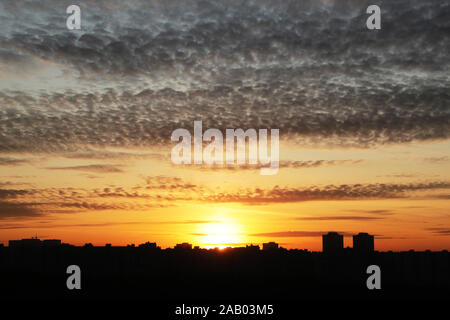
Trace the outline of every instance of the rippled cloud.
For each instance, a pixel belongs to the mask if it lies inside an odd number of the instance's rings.
[[[450,8],[447,1],[379,1],[382,11],[382,30],[368,31],[365,26],[367,1],[194,1],[81,1],[82,17],[82,31],[70,31],[65,28],[65,4],[58,1],[44,1],[38,5],[32,1],[20,0],[1,4],[0,66],[13,73],[26,72],[31,64],[43,61],[64,69],[68,76],[85,83],[85,89],[72,88],[56,92],[36,93],[17,90],[0,91],[0,152],[78,152],[87,146],[104,147],[131,147],[168,145],[171,132],[177,127],[192,128],[193,120],[203,120],[204,126],[211,128],[279,128],[281,137],[305,145],[328,145],[350,147],[370,147],[375,145],[450,138],[450,130],[449,25]],[[110,88],[96,89],[99,83],[121,83]]]

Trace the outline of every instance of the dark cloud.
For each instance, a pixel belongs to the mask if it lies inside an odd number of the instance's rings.
[[[317,221],[341,220],[362,221],[366,221],[384,219],[383,217],[357,216],[319,216],[317,217],[303,217],[295,218],[295,220]]]
[[[315,168],[325,166],[351,165],[360,163],[364,160],[317,160],[295,161],[288,161],[284,160],[279,162],[279,169],[288,168],[298,169]],[[221,171],[223,170],[231,172],[240,172],[243,170],[260,170],[263,166],[256,164],[255,165],[249,164],[227,164],[225,163],[221,165],[219,164],[200,164],[180,165],[187,169],[193,169],[207,171]]]
[[[395,214],[395,211],[391,210],[383,209],[375,209],[371,210],[357,209],[354,209],[350,210],[346,210],[348,211],[360,213],[372,214],[379,215],[391,215]],[[407,207],[410,208],[423,208],[421,207]]]
[[[186,184],[166,184],[156,185],[146,186],[146,188],[144,189],[150,190],[154,189],[163,190],[184,190],[182,191],[190,190],[194,190],[198,189],[197,185],[188,183],[184,183]]]
[[[62,202],[64,203],[50,203],[50,205],[56,206],[60,208],[73,208],[77,209],[93,211],[106,210],[123,210],[138,209],[134,206],[121,203],[98,203],[78,202],[66,203]]]
[[[389,174],[391,175],[386,175],[378,176],[376,177],[380,177],[397,178],[414,178],[420,176],[417,174]]]
[[[0,226],[0,229],[8,230],[9,229],[21,229],[25,228],[29,229],[56,228],[62,228],[66,227],[70,228],[77,227],[108,227],[126,225],[142,225],[165,224],[194,224],[213,223],[218,221],[210,220],[190,220],[186,221],[158,221],[154,222],[136,221],[115,222],[95,223],[71,224],[60,224],[50,223],[30,225],[30,224],[23,225],[19,224],[4,224]]]
[[[8,157],[0,157],[0,166],[12,166],[21,165],[29,162],[25,159],[20,159]]]
[[[65,188],[29,189],[0,189],[0,219],[14,217],[29,217],[58,214],[92,211],[145,211],[152,208],[164,208],[177,205],[184,202],[221,203],[240,203],[248,205],[266,205],[276,203],[285,203],[311,201],[332,201],[383,199],[424,197],[431,198],[448,199],[448,195],[428,194],[430,190],[434,192],[450,188],[450,183],[446,182],[415,183],[407,184],[365,184],[314,186],[298,188],[276,186],[272,188],[264,189],[259,188],[239,190],[232,192],[226,192],[219,189],[213,190],[201,185],[195,185],[188,183],[177,177],[161,176],[144,177],[147,184],[130,187],[111,186],[100,189]],[[347,210],[358,214],[330,216],[298,217],[297,220],[313,220],[317,221],[338,220],[369,221],[383,219],[396,213],[392,210],[378,209],[361,210]],[[190,223],[211,223],[216,221],[210,220],[187,220],[183,221],[168,221],[159,223],[183,224]]]
[[[438,195],[433,195],[432,198],[446,200],[450,200],[450,194],[436,194]]]
[[[374,237],[378,240],[387,240],[398,239],[402,240],[406,239],[410,239],[411,238],[404,237],[400,237],[384,236],[376,236]]]
[[[280,161],[280,168],[313,168],[317,167],[324,166],[343,165],[348,164],[350,165],[357,164],[363,161],[364,160],[311,160],[307,161]]]
[[[432,98],[426,97],[422,102],[415,100],[415,108],[379,104],[363,107],[356,101],[354,106],[334,105],[327,102],[322,106],[306,104],[286,104],[277,100],[277,93],[263,94],[251,89],[252,93],[242,94],[238,92],[231,94],[220,92],[220,88],[209,90],[199,90],[192,92],[177,92],[169,89],[158,92],[145,91],[136,94],[126,93],[119,95],[114,93],[94,95],[90,94],[63,95],[57,94],[26,103],[34,107],[32,112],[22,110],[23,104],[19,96],[6,96],[0,93],[0,103],[11,105],[10,109],[0,110],[1,152],[9,152],[76,151],[88,144],[98,147],[147,147],[157,145],[169,146],[174,144],[170,141],[170,134],[177,128],[185,128],[191,131],[195,120],[203,120],[203,128],[217,128],[225,132],[225,128],[279,128],[281,137],[305,144],[367,147],[376,143],[398,143],[420,140],[449,138],[450,111],[443,106],[450,101],[447,96],[448,88],[436,93],[436,99],[446,99],[440,102],[442,106],[436,109]],[[31,99],[25,96],[24,100]]]
[[[179,67],[189,75],[194,72],[219,71],[223,67],[226,74],[216,73],[214,80],[230,81],[227,76],[243,76],[244,70],[253,74],[259,72],[263,80],[268,73],[293,70],[308,76],[318,69],[325,72],[342,71],[349,75],[364,71],[390,67],[415,68],[422,70],[441,70],[441,66],[448,67],[448,61],[445,54],[447,48],[448,7],[433,1],[425,3],[420,1],[378,1],[383,10],[383,29],[377,32],[368,32],[365,26],[369,1],[317,1],[311,0],[262,3],[258,1],[228,1],[224,3],[213,1],[192,1],[178,0],[166,5],[156,1],[130,1],[128,5],[121,5],[120,12],[112,12],[113,6],[104,0],[97,3],[80,1],[84,23],[82,32],[68,32],[61,14],[66,4],[55,1],[49,1],[33,11],[27,10],[27,1],[16,1],[15,5],[3,5],[5,32],[3,39],[5,54],[9,60],[21,59],[19,53],[38,57],[71,65],[83,72],[109,73],[122,75],[137,74],[150,74]],[[203,62],[216,59],[215,68]],[[231,68],[224,64],[234,62],[237,67]],[[8,48],[20,49],[15,55]],[[431,51],[415,50],[426,46]],[[47,17],[47,24],[41,20]]]
[[[218,220],[185,220],[183,221],[167,221],[153,222],[156,224],[201,224],[216,223],[220,223],[220,221]]]
[[[147,185],[152,185],[157,184],[155,185],[168,184],[180,183],[183,181],[182,179],[178,177],[174,177],[166,176],[158,175],[160,176],[150,176],[144,177],[144,179]]]
[[[405,184],[369,184],[335,185],[300,187],[283,187],[277,186],[265,189],[257,188],[239,189],[234,192],[226,192],[219,189],[210,189],[202,185],[195,185],[187,182],[178,177],[162,176],[144,177],[146,184],[132,187],[109,186],[95,189],[70,188],[24,189],[0,189],[0,200],[10,203],[20,203],[25,206],[44,208],[49,213],[72,209],[76,211],[85,210],[143,210],[174,205],[179,201],[212,202],[234,202],[246,204],[262,205],[266,204],[310,201],[383,199],[423,197],[433,198],[448,199],[446,194],[436,193],[450,188],[450,183],[446,182],[415,183]],[[384,216],[393,215],[396,211],[383,209],[359,209],[355,210],[345,210],[359,214],[318,217],[306,217],[298,219],[324,220],[331,219],[369,220],[380,219]],[[104,199],[109,199],[106,203]]]
[[[164,208],[175,205],[176,201],[191,201],[197,199],[202,190],[202,187],[188,183],[177,177],[161,176],[145,177],[146,185],[128,188],[115,186],[110,186],[100,189],[88,189],[69,187],[65,188],[19,189],[0,189],[0,219],[14,217],[50,216],[54,214],[66,214],[93,211],[144,211],[154,208]],[[190,223],[208,223],[214,221],[190,220],[183,221],[168,221],[159,223],[185,224]],[[188,192],[192,195],[184,195]]]
[[[86,201],[73,202],[63,201],[60,199],[55,199],[52,201],[30,202],[23,198],[23,202],[0,201],[0,219],[11,218],[49,217],[54,214],[71,214],[84,212],[101,211],[144,211],[153,208],[164,208],[170,205],[158,202],[150,203],[111,202],[109,203],[99,202],[98,199],[85,199]]]
[[[201,187],[191,183],[185,182],[181,178],[177,177],[161,176],[149,176],[144,178],[147,185],[143,188],[148,190],[152,190],[181,191],[186,191],[190,190],[195,191],[200,191]]]
[[[427,231],[431,231],[433,234],[438,235],[450,235],[450,228],[446,227],[432,227],[430,228],[426,228]]]
[[[0,189],[0,199],[13,199],[18,197],[21,196],[27,195],[33,192],[33,191],[22,189]]]
[[[67,31],[65,24],[65,2],[47,1],[38,7],[27,0],[1,3],[0,64],[22,67],[24,61],[41,59],[71,70],[92,89],[82,93],[72,90],[34,95],[17,92],[0,94],[0,105],[8,106],[0,110],[0,151],[76,151],[85,146],[134,146],[168,145],[171,132],[178,127],[191,128],[194,120],[202,120],[207,128],[279,128],[282,137],[304,144],[367,147],[379,144],[450,138],[450,127],[449,30],[450,7],[444,2],[412,0],[378,1],[382,9],[382,30],[376,31],[366,30],[366,9],[370,1],[316,0],[266,2],[236,0],[230,1],[129,1],[125,4],[113,1],[79,2],[83,11],[82,31]],[[91,85],[102,81],[124,81],[129,84],[112,90],[98,91]],[[148,90],[135,90],[141,81]]]
[[[233,193],[218,193],[202,198],[203,201],[220,202],[235,202],[249,204],[258,204],[281,203],[311,201],[344,200],[377,199],[389,199],[407,197],[410,192],[446,189],[450,189],[450,183],[446,182],[432,182],[430,183],[392,184],[365,184],[343,185],[330,185],[322,187],[313,186],[305,188],[292,188],[275,186],[274,188],[265,190],[259,188],[243,190]],[[380,214],[386,214],[386,212],[381,211]]]
[[[16,203],[5,201],[0,200],[0,220],[5,219],[11,218],[18,219],[27,218],[31,218],[43,216],[43,213],[39,210],[27,204],[21,203]]]
[[[120,169],[121,165],[99,164],[95,164],[93,165],[69,166],[70,167],[49,167],[45,169],[54,170],[74,170],[91,172],[100,173],[120,173],[124,170]]]
[[[268,237],[320,237],[324,234],[325,234],[329,233],[325,231],[278,231],[280,232],[275,232],[259,233],[249,234],[249,236]],[[345,236],[349,236],[353,234],[354,233],[342,232],[338,232],[341,234]]]
[[[162,160],[166,160],[169,158],[163,154],[157,153],[142,153],[122,152],[101,150],[97,150],[87,149],[86,151],[82,151],[62,154],[63,157],[70,159],[89,159],[89,160],[93,159],[108,160],[112,159],[127,160],[140,159],[144,160],[153,159]]]

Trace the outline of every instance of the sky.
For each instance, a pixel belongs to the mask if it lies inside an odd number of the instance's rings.
[[[197,0],[145,1],[76,1],[81,10],[81,30],[68,30],[66,25],[68,1],[15,1],[0,2],[0,242],[34,236],[80,245],[85,243],[123,245],[150,241],[167,248],[184,241],[206,248],[247,245],[275,241],[288,248],[322,249],[321,235],[332,230],[344,234],[344,246],[352,246],[352,235],[362,231],[374,234],[376,250],[441,250],[450,248],[450,9],[450,1],[341,1],[329,0],[203,1]],[[280,129],[280,167],[276,175],[261,175],[258,165],[174,165],[169,154],[176,143],[170,140],[173,130],[183,127],[193,133],[194,121],[202,121],[204,128]],[[371,3],[381,7],[381,30],[368,30],[366,9]]]

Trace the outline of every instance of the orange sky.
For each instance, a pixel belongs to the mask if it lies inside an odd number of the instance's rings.
[[[166,155],[168,150],[100,150],[111,154],[107,159],[74,159],[75,155],[68,153],[60,157],[16,155],[15,159],[28,159],[24,164],[0,167],[4,183],[17,189],[32,190],[29,194],[18,196],[11,203],[25,203],[33,211],[27,216],[3,218],[0,240],[6,244],[7,240],[28,237],[36,234],[41,238],[57,238],[69,243],[80,245],[89,242],[99,245],[110,243],[117,245],[155,241],[163,247],[170,247],[177,243],[187,241],[202,247],[231,246],[275,241],[287,248],[306,248],[312,250],[321,250],[321,233],[333,230],[344,232],[345,246],[352,246],[351,233],[368,232],[376,235],[376,250],[449,249],[450,239],[443,231],[450,223],[449,202],[443,195],[450,186],[433,185],[434,181],[445,181],[449,179],[449,161],[430,161],[429,158],[442,159],[449,156],[448,142],[431,143],[381,147],[376,149],[330,150],[296,148],[288,143],[281,143],[281,161],[296,160],[312,163],[318,160],[336,160],[311,167],[281,168],[275,176],[263,176],[256,170],[234,168],[228,169],[173,165],[169,159],[155,159],[154,154]],[[342,185],[361,185],[364,189],[340,198],[335,195]],[[292,196],[292,190],[308,190],[312,188],[322,189],[322,193],[311,199],[302,194]],[[280,196],[254,194],[254,188],[271,191],[276,185],[282,191]],[[400,186],[390,193],[381,193],[379,184]],[[334,186],[331,193],[323,193],[327,185]]]

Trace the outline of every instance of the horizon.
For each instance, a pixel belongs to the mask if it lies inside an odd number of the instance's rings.
[[[308,248],[290,247],[283,247],[283,244],[272,240],[261,243],[252,242],[254,243],[225,244],[227,243],[217,244],[212,244],[200,245],[187,242],[183,242],[177,243],[172,246],[163,247],[158,245],[158,243],[151,240],[141,243],[136,243],[116,244],[111,242],[107,242],[103,244],[88,242],[74,244],[66,242],[61,239],[45,238],[41,239],[36,235],[28,238],[13,239],[0,243],[6,247],[10,247],[10,241],[34,240],[38,240],[42,243],[46,240],[54,241],[55,240],[61,242],[57,246],[68,245],[74,247],[109,247],[132,248],[144,247],[149,244],[155,244],[154,249],[166,250],[167,249],[176,249],[176,246],[186,244],[191,246],[189,250],[197,250],[195,249],[222,251],[229,249],[239,249],[249,247],[258,247],[259,250],[264,251],[270,251],[274,249],[264,249],[262,248],[264,244],[275,244],[278,246],[276,250],[284,249],[285,250],[299,250],[313,253],[316,252],[324,252],[323,247],[320,251],[314,250],[309,250]],[[427,249],[423,250],[416,250],[412,248],[407,250],[396,251],[392,250],[377,250],[375,245],[373,252],[412,252],[410,251],[419,252],[425,252],[429,251],[434,252],[448,252],[448,249],[434,250]],[[344,239],[357,235],[364,234],[371,236],[376,240],[378,236],[365,233],[358,233],[353,235],[342,235]],[[342,250],[354,249],[354,243],[350,246],[343,246]],[[330,231],[323,234],[324,235],[336,232],[334,231]],[[338,231],[337,234],[341,234]]]

